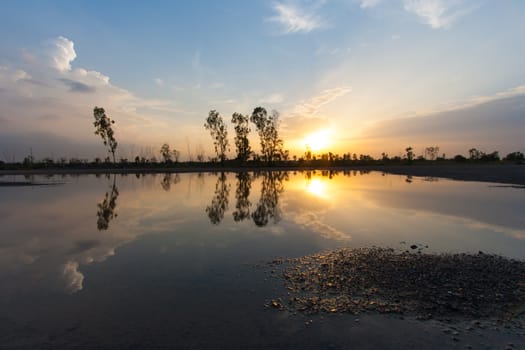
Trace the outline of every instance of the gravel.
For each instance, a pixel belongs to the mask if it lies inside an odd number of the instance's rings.
[[[347,313],[358,314],[363,312],[378,313],[390,313],[415,316],[420,319],[436,318],[441,319],[454,318],[471,319],[486,318],[513,319],[525,312],[525,262],[479,252],[478,254],[436,254],[372,247],[374,248],[343,249],[292,259],[281,259],[271,262],[272,274],[284,278],[287,294],[268,303],[268,307],[308,313]]]

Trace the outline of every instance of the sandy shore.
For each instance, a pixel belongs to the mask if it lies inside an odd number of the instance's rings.
[[[59,169],[7,170],[0,170],[0,176],[5,175],[41,175],[64,174],[100,174],[115,173],[119,174],[152,173],[169,173],[210,172],[271,171],[297,171],[320,170],[343,171],[376,171],[401,175],[425,177],[445,178],[464,181],[476,181],[525,186],[525,165],[511,164],[426,164],[422,165],[380,165],[317,167],[234,167],[229,166],[219,167],[204,166],[200,167],[190,166],[180,166],[168,168],[123,168]]]

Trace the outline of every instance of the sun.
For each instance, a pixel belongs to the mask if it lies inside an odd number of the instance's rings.
[[[306,136],[304,140],[305,146],[315,152],[318,152],[326,149],[330,146],[331,142],[330,138],[331,134],[330,130],[326,129],[323,129],[310,134]]]

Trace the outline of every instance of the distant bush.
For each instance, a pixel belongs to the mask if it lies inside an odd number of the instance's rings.
[[[521,163],[525,160],[525,156],[522,152],[516,151],[518,152],[513,152],[506,155],[504,159],[505,161]]]
[[[463,163],[467,161],[467,158],[463,156],[458,154],[459,155],[457,155],[453,158],[455,162],[459,162]]]

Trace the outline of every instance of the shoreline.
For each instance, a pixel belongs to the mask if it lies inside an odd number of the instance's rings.
[[[336,172],[351,171],[376,171],[391,174],[411,176],[443,178],[455,180],[496,183],[521,186],[525,186],[525,165],[515,164],[413,164],[411,165],[359,165],[337,166],[276,166],[272,167],[266,166],[226,166],[222,167],[208,166],[181,166],[161,168],[157,167],[125,168],[57,168],[5,170],[0,170],[0,176],[13,175],[57,175],[72,174],[76,175],[105,174],[139,174],[180,173],[201,173],[271,171],[332,171]]]

